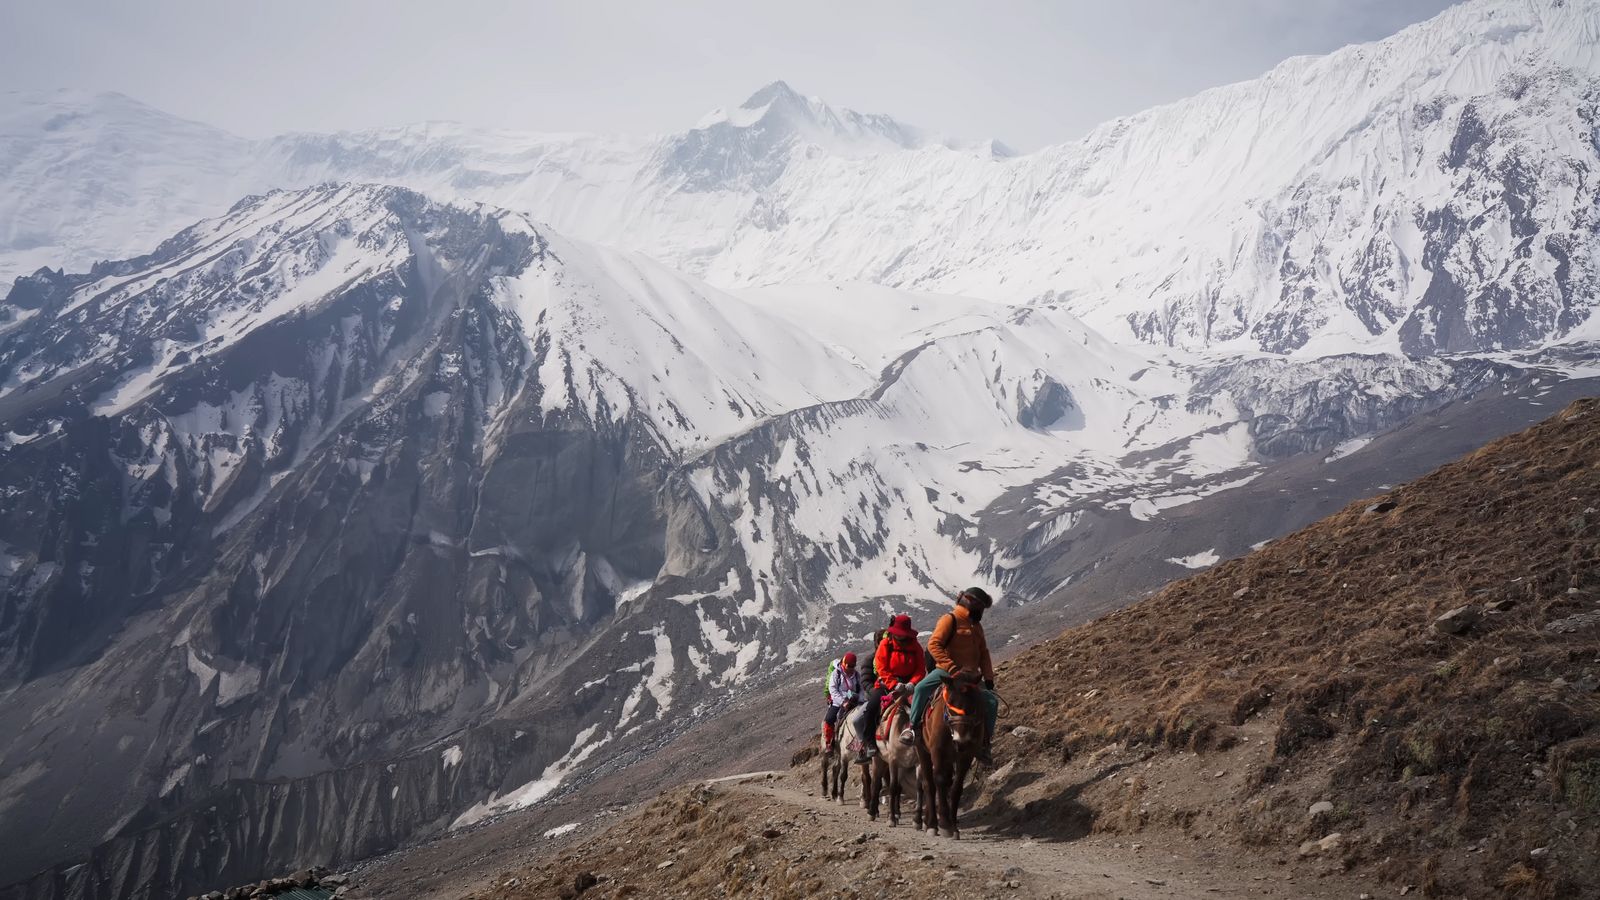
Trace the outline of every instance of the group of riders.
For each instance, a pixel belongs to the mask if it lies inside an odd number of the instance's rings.
[[[872,660],[858,668],[856,653],[848,652],[830,665],[828,680],[828,707],[823,724],[825,742],[832,745],[837,727],[859,703],[866,706],[856,720],[856,762],[867,763],[878,753],[876,737],[883,708],[906,695],[911,695],[910,724],[897,738],[910,745],[920,742],[924,716],[939,686],[951,677],[974,675],[982,677],[985,727],[976,760],[993,766],[991,747],[1000,701],[994,692],[995,676],[981,621],[993,601],[984,589],[972,586],[958,594],[954,608],[939,618],[923,648],[909,614],[894,615],[888,626],[878,633]]]

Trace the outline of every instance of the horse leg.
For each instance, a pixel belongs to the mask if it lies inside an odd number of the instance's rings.
[[[899,814],[897,769],[891,763],[886,770],[886,784],[885,788],[888,796],[889,818],[891,827],[898,824]]]
[[[933,766],[923,758],[922,771],[917,773],[917,801],[920,806],[917,812],[922,830],[929,834],[939,834],[939,812],[938,801],[934,799],[933,776]]]
[[[863,803],[870,817],[875,819],[877,810],[876,798],[877,794],[877,784],[876,775],[870,764],[861,767],[863,779]]]
[[[870,821],[876,821],[879,814],[879,764],[875,762],[869,766],[863,767],[865,779],[864,785],[866,796],[866,806]]]
[[[948,805],[949,794],[948,789],[949,777],[945,767],[936,762],[933,777],[933,794],[935,809],[935,816],[936,832],[948,837],[950,820]]]
[[[901,794],[902,786],[901,782],[902,768],[897,758],[895,764],[889,768],[888,782],[890,817],[891,826],[898,826],[901,816]]]
[[[911,782],[915,787],[915,791],[907,791],[907,795],[917,806],[917,811],[912,816],[912,825],[917,826],[917,831],[922,831],[922,810],[927,808],[922,801],[922,765],[918,765],[910,772]]]
[[[971,762],[967,756],[963,755],[958,757],[955,763],[955,771],[950,790],[951,797],[950,804],[950,821],[951,837],[958,840],[960,836],[958,819],[965,781]]]

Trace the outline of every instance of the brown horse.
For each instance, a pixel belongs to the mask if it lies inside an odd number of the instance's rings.
[[[924,810],[921,823],[931,833],[938,832],[952,838],[959,838],[958,815],[965,779],[983,739],[985,724],[980,680],[976,674],[961,673],[954,677],[948,677],[925,713],[922,725],[922,740],[918,747],[921,766],[920,786]]]
[[[876,820],[879,812],[881,797],[888,792],[890,825],[898,825],[901,817],[902,794],[917,793],[916,827],[920,830],[927,805],[921,801],[919,778],[920,753],[917,748],[899,740],[898,735],[908,722],[908,711],[904,703],[891,706],[884,723],[885,737],[878,741],[880,752],[874,763],[872,798],[868,809],[871,819]]]

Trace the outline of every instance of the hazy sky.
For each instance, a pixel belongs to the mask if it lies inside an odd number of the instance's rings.
[[[894,115],[907,122],[964,137],[997,137],[1025,150],[1074,138],[1105,119],[1261,73],[1285,57],[1382,37],[1449,6],[1447,0],[1044,0],[1021,2],[850,0],[699,2],[517,2],[486,0],[0,0],[0,89],[90,88],[118,90],[171,112],[256,137],[287,130],[334,130],[435,119],[544,131],[667,132],[689,127],[709,108],[732,105],[776,78],[837,105]]]

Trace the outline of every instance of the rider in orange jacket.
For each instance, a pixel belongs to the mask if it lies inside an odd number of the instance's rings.
[[[913,744],[918,741],[922,718],[940,683],[952,675],[971,673],[981,677],[984,689],[981,694],[985,709],[985,729],[982,743],[975,758],[987,765],[993,765],[991,746],[999,708],[999,698],[994,693],[995,675],[981,620],[994,601],[981,587],[971,587],[961,592],[953,609],[939,619],[929,641],[929,650],[937,666],[917,685],[910,714],[910,726],[902,732],[901,741]]]
[[[857,761],[866,763],[876,751],[876,733],[882,709],[882,698],[889,693],[906,694],[926,673],[925,655],[909,616],[904,614],[895,616],[875,652],[874,661],[877,679],[869,693],[857,725],[861,746]]]

